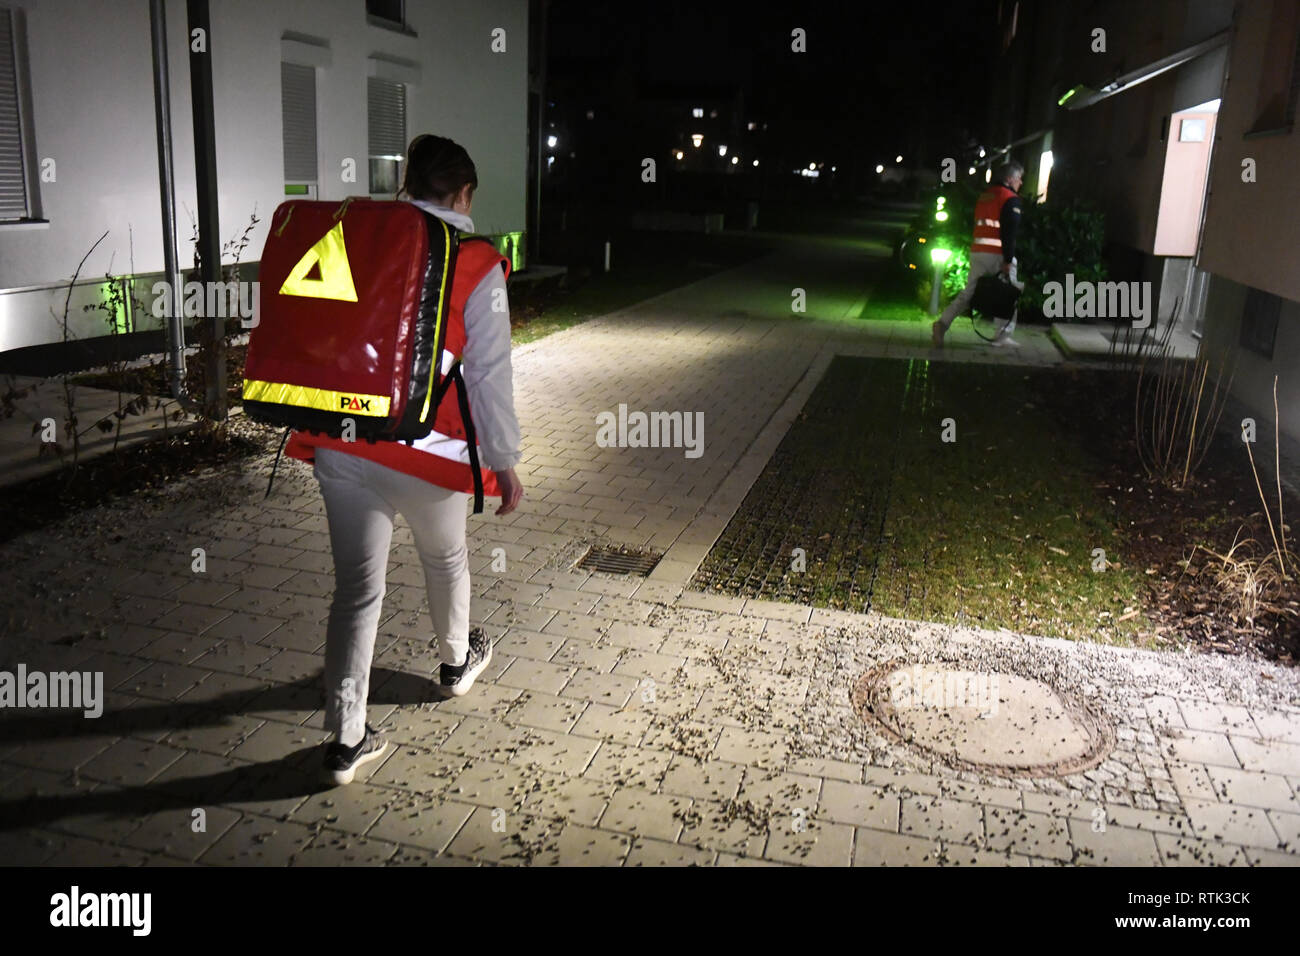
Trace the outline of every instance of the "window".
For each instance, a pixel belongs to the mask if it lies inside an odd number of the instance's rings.
[[[30,101],[25,96],[27,79],[21,39],[21,20],[11,8],[0,6],[0,222],[14,222],[39,218],[34,172],[35,166],[33,141],[29,114]]]
[[[369,181],[371,194],[396,193],[400,185],[401,166],[406,150],[406,98],[404,84],[376,77],[368,77],[368,92]]]
[[[367,14],[378,19],[385,20],[400,26],[405,25],[403,0],[366,0],[366,10]]]
[[[1300,95],[1300,0],[1274,0],[1270,30],[1263,51],[1256,107],[1256,120],[1250,134],[1266,134],[1286,131],[1294,122],[1298,95]]]
[[[281,63],[282,92],[282,116],[284,159],[284,178],[286,185],[316,187],[318,176],[316,90],[316,72],[314,67],[290,63]],[[312,195],[313,189],[305,189],[301,194]]]
[[[1255,288],[1250,288],[1246,298],[1241,327],[1240,344],[1246,348],[1268,359],[1272,359],[1282,301],[1279,297]]]

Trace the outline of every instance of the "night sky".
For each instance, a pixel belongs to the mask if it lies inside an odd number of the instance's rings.
[[[875,164],[877,155],[905,151],[921,155],[924,162],[964,140],[966,132],[979,136],[989,94],[987,80],[997,46],[997,0],[950,3],[882,3],[836,0],[796,3],[686,2],[624,3],[554,0],[550,15],[550,96],[604,86],[640,91],[679,87],[684,93],[734,84],[743,87],[747,111],[771,124],[772,133],[801,143],[834,162]],[[799,26],[807,31],[807,53],[791,52],[791,30]]]

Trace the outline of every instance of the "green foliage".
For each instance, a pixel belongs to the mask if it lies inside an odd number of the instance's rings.
[[[1106,270],[1102,256],[1105,234],[1105,215],[1087,200],[1069,199],[1037,205],[1026,204],[1021,234],[1017,240],[1016,254],[1019,264],[1019,277],[1025,284],[1021,309],[1041,309],[1044,299],[1043,286],[1052,281],[1064,283],[1066,274],[1072,273],[1076,282],[1105,280]]]
[[[925,245],[912,245],[909,258],[918,264],[917,271],[909,273],[916,278],[914,290],[916,300],[922,308],[928,307],[933,273],[928,250],[937,247],[948,248],[952,254],[946,266],[941,293],[941,301],[948,302],[965,287],[969,276],[969,251],[974,210],[980,191],[965,183],[949,184],[924,199],[924,206],[912,222],[911,233],[927,238]],[[943,196],[948,217],[943,223],[935,219],[936,199]]]
[[[967,246],[963,245],[952,249],[952,255],[948,261],[941,294],[944,301],[950,301],[965,288],[969,278],[970,266],[969,252]]]

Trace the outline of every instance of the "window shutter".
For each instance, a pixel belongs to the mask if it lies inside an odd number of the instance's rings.
[[[21,135],[12,16],[10,9],[0,6],[0,220],[17,220],[27,218],[29,214]]]
[[[405,88],[403,84],[375,77],[368,77],[368,111],[369,155],[373,157],[404,157],[406,148],[406,115]]]
[[[318,178],[317,147],[316,77],[315,67],[281,62],[284,163],[284,178],[287,183],[316,183]]]

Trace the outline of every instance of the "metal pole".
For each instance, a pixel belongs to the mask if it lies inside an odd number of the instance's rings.
[[[164,0],[150,0],[150,13],[158,159],[164,260],[164,270],[169,288],[167,318],[168,350],[168,379],[171,394],[187,409],[194,408],[183,392],[185,372],[183,317],[181,313],[182,289],[176,250],[175,206],[166,25]]]
[[[932,291],[929,306],[929,315],[935,315],[939,314],[939,307],[940,291],[942,284],[946,263],[942,264],[935,262],[933,266],[933,270],[934,276],[932,286]]]
[[[533,234],[529,243],[529,264],[540,261],[540,240],[542,225],[541,215],[543,171],[545,164],[545,149],[546,133],[545,129],[546,101],[548,0],[538,0],[535,9],[538,17],[536,58],[536,88],[537,98],[535,139],[534,146],[536,161],[534,171],[533,222]]]
[[[213,47],[208,0],[187,0],[190,52],[189,60],[194,137],[201,277],[205,290],[212,288],[209,283],[222,282],[220,250],[212,74],[210,55]],[[211,417],[219,422],[227,418],[225,319],[216,308],[217,315],[208,317],[210,337],[205,377],[207,386],[205,400]],[[201,49],[196,49],[200,35],[202,39]]]

